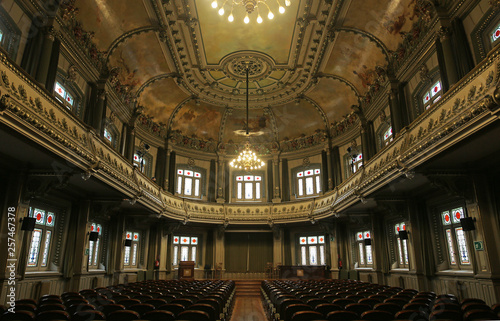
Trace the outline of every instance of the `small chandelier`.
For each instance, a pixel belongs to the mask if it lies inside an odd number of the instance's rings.
[[[260,14],[260,9],[259,5],[266,7],[268,12],[267,16],[269,20],[273,20],[274,15],[271,9],[266,0],[239,0],[241,1],[233,0],[219,0],[224,2],[219,6],[217,0],[213,0],[211,6],[215,9],[219,8],[218,13],[222,16],[225,14],[225,8],[227,3],[228,7],[230,4],[230,14],[228,18],[229,23],[234,21],[233,10],[236,7],[241,6],[245,8],[246,14],[245,18],[243,20],[247,25],[250,21],[249,14],[256,10],[257,12],[257,23],[262,24],[263,20]],[[281,5],[280,0],[276,0],[278,6],[278,10],[281,15],[285,12],[285,8]],[[290,0],[284,0],[285,7],[288,7],[292,4]]]
[[[266,164],[257,157],[254,151],[251,150],[251,146],[249,140],[249,86],[249,69],[247,65],[246,72],[246,131],[247,141],[245,144],[245,149],[234,159],[229,163],[231,167],[238,169],[244,169],[245,171],[259,169]]]

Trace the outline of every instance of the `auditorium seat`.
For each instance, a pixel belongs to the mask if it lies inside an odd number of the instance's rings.
[[[291,321],[292,317],[296,312],[303,311],[313,311],[311,307],[309,305],[305,304],[301,303],[303,304],[291,304],[287,306],[284,310],[283,317],[282,315],[281,319],[287,321]]]
[[[69,321],[70,319],[70,315],[65,311],[46,311],[39,313],[36,317],[36,321],[51,321],[55,320],[64,321]]]
[[[95,310],[95,307],[89,304],[75,304],[68,307],[67,307],[66,311],[71,315],[72,315],[76,312],[81,311]]]
[[[182,312],[177,316],[177,320],[196,321],[211,321],[209,315],[205,312],[203,311],[187,310]]]
[[[380,303],[374,306],[374,310],[385,311],[393,314],[391,315],[393,315],[402,309],[401,308],[399,305],[389,302],[383,302],[385,303]]]
[[[462,315],[459,311],[453,310],[436,310],[431,313],[428,320],[433,321],[443,319],[457,320],[461,320],[462,319]]]
[[[404,320],[423,321],[428,321],[428,314],[424,312],[417,310],[402,310],[404,311],[400,311],[395,314],[395,319],[398,320]]]
[[[175,320],[175,314],[169,311],[159,310],[155,310],[147,312],[143,315],[143,319],[153,321],[171,321]]]
[[[168,303],[157,308],[160,310],[163,310],[172,312],[173,313],[177,316],[177,315],[185,310],[185,308],[183,305],[179,304],[172,303]]]
[[[361,316],[361,320],[382,321],[392,320],[394,316],[394,314],[390,312],[381,310],[370,310],[370,311],[363,312]]]
[[[141,317],[147,312],[155,310],[155,306],[154,306],[150,304],[141,303],[139,304],[135,304],[128,307],[128,310],[134,311],[138,313]]]
[[[335,311],[328,313],[327,318],[328,321],[351,321],[359,319],[358,315],[356,313],[349,311],[341,310],[343,311]]]
[[[109,305],[104,305],[99,308],[100,312],[101,311],[107,316],[111,313],[116,311],[125,310],[125,308],[123,305],[119,304],[107,304]]]
[[[372,308],[370,305],[359,303],[352,303],[345,306],[345,308],[346,311],[351,311],[355,313],[359,316],[361,316],[362,313],[373,309]]]
[[[123,305],[127,309],[129,309],[129,307],[136,304],[140,304],[141,302],[141,301],[137,299],[132,299],[133,298],[129,299],[124,299],[119,301],[119,304]]]
[[[378,299],[372,298],[363,298],[358,301],[358,303],[370,305],[373,308],[376,304],[381,303],[382,303],[382,301]]]
[[[299,311],[295,313],[294,313],[291,319],[291,321],[308,321],[319,320],[323,319],[323,315],[321,313],[314,311]]]
[[[129,310],[119,310],[111,313],[107,316],[106,320],[111,321],[122,321],[139,320],[140,316],[137,312]]]
[[[36,306],[34,304],[30,304],[27,303],[23,304],[16,304],[15,307],[15,311],[27,311],[35,313],[36,311]]]
[[[218,315],[216,310],[212,305],[208,304],[199,303],[195,303],[189,307],[189,310],[193,310],[202,311],[206,312],[209,316],[210,320],[214,320],[218,319],[219,315]]]
[[[102,320],[106,320],[105,314],[102,312],[94,310],[88,310],[86,311],[79,311],[75,313],[71,316],[71,321],[83,321]]]
[[[498,317],[493,311],[489,310],[471,310],[464,313],[463,318],[464,321],[485,320],[498,320]]]
[[[33,312],[29,311],[17,311],[14,313],[6,312],[1,316],[0,321],[31,321],[35,320],[35,315]]]
[[[332,303],[323,303],[318,305],[313,309],[318,312],[319,312],[325,317],[327,316],[329,312],[336,311],[340,311],[344,309],[340,306]]]
[[[489,306],[484,303],[474,302],[470,302],[472,303],[466,303],[461,305],[461,309],[462,313],[473,310],[483,310],[492,311],[492,310]]]

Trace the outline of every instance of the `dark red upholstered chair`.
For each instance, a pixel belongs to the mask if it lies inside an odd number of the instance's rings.
[[[340,299],[336,299],[331,302],[334,304],[336,304],[342,306],[344,309],[345,307],[345,306],[352,303],[356,303],[356,301],[351,299],[342,298]]]
[[[385,321],[392,320],[394,316],[394,314],[390,312],[381,310],[372,310],[364,312],[361,316],[361,320],[381,321]]]
[[[99,310],[105,314],[107,316],[111,313],[116,311],[125,310],[125,308],[123,305],[117,304],[107,304],[109,305],[104,305],[100,307],[99,306]]]
[[[150,304],[154,306],[156,308],[162,305],[167,304],[167,301],[162,299],[151,299],[144,302],[142,303]]]
[[[63,304],[63,302],[60,298],[46,297],[47,298],[43,298],[39,299],[38,304],[39,306],[43,304]]]
[[[459,304],[453,303],[446,303],[442,301],[440,303],[436,303],[432,306],[431,311],[431,312],[443,310],[451,310],[460,312],[461,311],[461,307]]]
[[[171,301],[170,303],[176,304],[180,304],[187,308],[194,303],[193,302],[193,301],[189,299],[179,298]]]
[[[291,321],[306,321],[321,320],[325,317],[320,313],[315,311],[299,311],[295,313],[294,313],[291,319]]]
[[[316,298],[312,299],[309,299],[306,303],[312,307],[313,309],[318,305],[324,303],[330,303],[327,300]]]
[[[421,311],[421,312],[429,314],[431,309],[429,305],[424,303],[417,303],[413,302],[415,303],[409,303],[404,306],[403,305],[403,310],[414,310]]]
[[[122,300],[126,299],[130,299],[130,296],[121,294],[119,295],[114,295],[111,297],[107,297],[113,300],[117,303],[118,303]]]
[[[177,320],[196,321],[210,321],[209,315],[206,312],[202,311],[191,310],[187,310],[182,312],[177,316]]]
[[[55,310],[66,311],[66,307],[62,304],[43,304],[39,306],[36,311],[38,313],[46,311],[53,311]]]
[[[88,300],[81,298],[70,298],[66,300],[64,300],[64,304],[67,308],[68,307],[75,304],[88,304],[89,302]]]
[[[210,298],[205,298],[198,301],[197,304],[208,304],[212,306],[215,310],[218,316],[219,315],[223,312],[223,307],[216,299]]]
[[[404,310],[396,313],[394,318],[397,320],[403,320],[422,321],[428,321],[428,314],[418,310]]]
[[[409,301],[409,303],[422,303],[427,305],[430,306],[432,302],[432,300],[428,298],[420,297],[421,298],[416,297]]]
[[[38,314],[37,313],[36,320],[39,321],[46,321],[61,320],[68,321],[70,320],[70,316],[67,312],[63,311],[45,311]]]
[[[345,311],[343,310],[341,311],[333,311],[329,313],[328,312],[327,319],[329,321],[349,321],[358,320],[359,318],[357,314],[353,312],[349,311]]]
[[[29,311],[35,313],[36,313],[36,307],[35,305],[26,303],[22,304],[17,304],[16,302],[15,308],[15,312],[20,311]]]
[[[314,309],[314,310],[318,312],[319,312],[325,317],[327,316],[329,312],[336,311],[341,311],[344,309],[340,306],[332,303],[325,303],[317,305]]]
[[[36,307],[37,303],[36,300],[30,299],[19,299],[21,300],[16,300],[15,302],[16,306],[20,304],[28,304],[35,305]]]
[[[326,301],[331,302],[336,299],[343,298],[342,296],[334,294],[331,294],[323,296],[323,299],[328,300]]]
[[[500,314],[500,304],[496,304],[491,307],[494,313],[498,314],[496,315]]]
[[[146,295],[142,294],[143,295],[136,295],[132,296],[132,299],[137,299],[141,301],[143,303],[148,300],[150,300],[154,298],[150,295]]]
[[[199,303],[195,303],[189,307],[189,310],[203,311],[207,313],[209,316],[210,320],[214,320],[218,319],[219,316],[217,311],[212,305],[208,304]]]
[[[464,315],[465,313],[465,312],[473,310],[481,310],[492,311],[492,309],[487,305],[484,303],[472,302],[470,303],[462,304],[461,306],[461,310]]]
[[[389,298],[385,300],[382,302],[387,303],[392,303],[397,304],[401,308],[411,300],[409,299],[393,298]]]
[[[462,320],[462,316],[461,312],[453,310],[437,310],[435,311],[434,311],[430,314],[429,319],[431,321],[442,319],[458,320]]]
[[[106,320],[105,314],[102,312],[94,310],[88,310],[86,311],[79,311],[73,314],[71,318],[71,321],[82,321],[101,320]]]
[[[345,306],[345,308],[346,311],[351,311],[355,313],[359,316],[361,316],[362,313],[373,309],[372,308],[370,305],[359,303],[352,303]]]
[[[360,300],[365,298],[365,296],[357,294],[351,294],[353,295],[349,295],[345,298],[350,299],[352,299],[356,301],[356,302]]]
[[[491,310],[470,310],[466,312],[465,312],[463,316],[463,320],[465,321],[484,320],[498,320],[498,316]]]
[[[81,311],[95,310],[95,307],[89,304],[75,304],[68,307],[67,308],[67,312],[71,315],[72,315],[76,312]]]
[[[388,303],[383,302],[385,303],[380,303],[376,305],[375,304],[374,310],[385,311],[390,313],[394,316],[397,312],[401,311],[401,307],[399,305],[392,303],[388,302]]]
[[[171,321],[175,320],[175,314],[169,311],[159,310],[153,310],[155,311],[146,312],[143,317],[143,319],[153,321]]]
[[[185,310],[185,308],[183,305],[179,304],[172,303],[168,303],[157,308],[157,309],[162,310],[168,311],[172,312],[176,316]]]
[[[155,310],[155,308],[154,306],[150,304],[141,303],[139,304],[135,304],[129,307],[128,309],[132,311],[134,311],[140,314],[141,317],[147,312]]]
[[[15,313],[11,313],[7,311],[0,317],[0,321],[31,321],[35,320],[35,315],[33,312],[27,311],[19,311]]]
[[[157,299],[162,299],[166,301],[168,302],[166,303],[170,303],[173,300],[177,298],[176,295],[172,294],[164,294],[162,295],[157,297]]]
[[[283,315],[280,315],[281,319],[287,321],[291,321],[292,318],[295,313],[301,311],[313,311],[313,310],[310,305],[305,304],[301,303],[303,304],[291,304],[287,306],[284,310],[284,311]]]
[[[383,302],[379,299],[369,298],[363,298],[358,301],[358,303],[370,305],[372,308],[377,304]]]
[[[137,312],[129,310],[120,310],[111,313],[107,316],[106,320],[111,321],[122,321],[139,320],[141,316]]]

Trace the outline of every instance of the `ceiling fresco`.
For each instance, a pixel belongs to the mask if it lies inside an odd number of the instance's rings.
[[[167,127],[164,132],[219,143],[244,142],[246,94],[246,70],[249,69],[249,83],[250,131],[255,142],[289,141],[302,137],[332,132],[330,128],[350,117],[352,105],[368,105],[386,71],[395,51],[404,52],[399,50],[408,36],[418,37],[414,28],[425,24],[430,14],[426,2],[416,0],[292,0],[284,15],[278,13],[273,1],[268,2],[276,16],[270,21],[266,18],[267,9],[260,12],[264,19],[262,24],[255,23],[256,13],[249,15],[252,21],[247,25],[240,20],[244,17],[234,11],[235,21],[230,23],[213,9],[209,0],[137,0],[124,5],[122,0],[73,0],[78,9],[68,21],[68,26],[79,25],[84,31],[79,43],[84,43],[89,37],[102,56],[108,69],[114,71],[116,80],[138,103],[126,105],[143,112],[144,116]]]

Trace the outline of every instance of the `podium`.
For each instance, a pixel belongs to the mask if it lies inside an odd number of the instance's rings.
[[[191,281],[194,280],[194,270],[195,262],[193,261],[181,261],[179,262],[178,275],[178,279],[181,280],[187,280]]]

